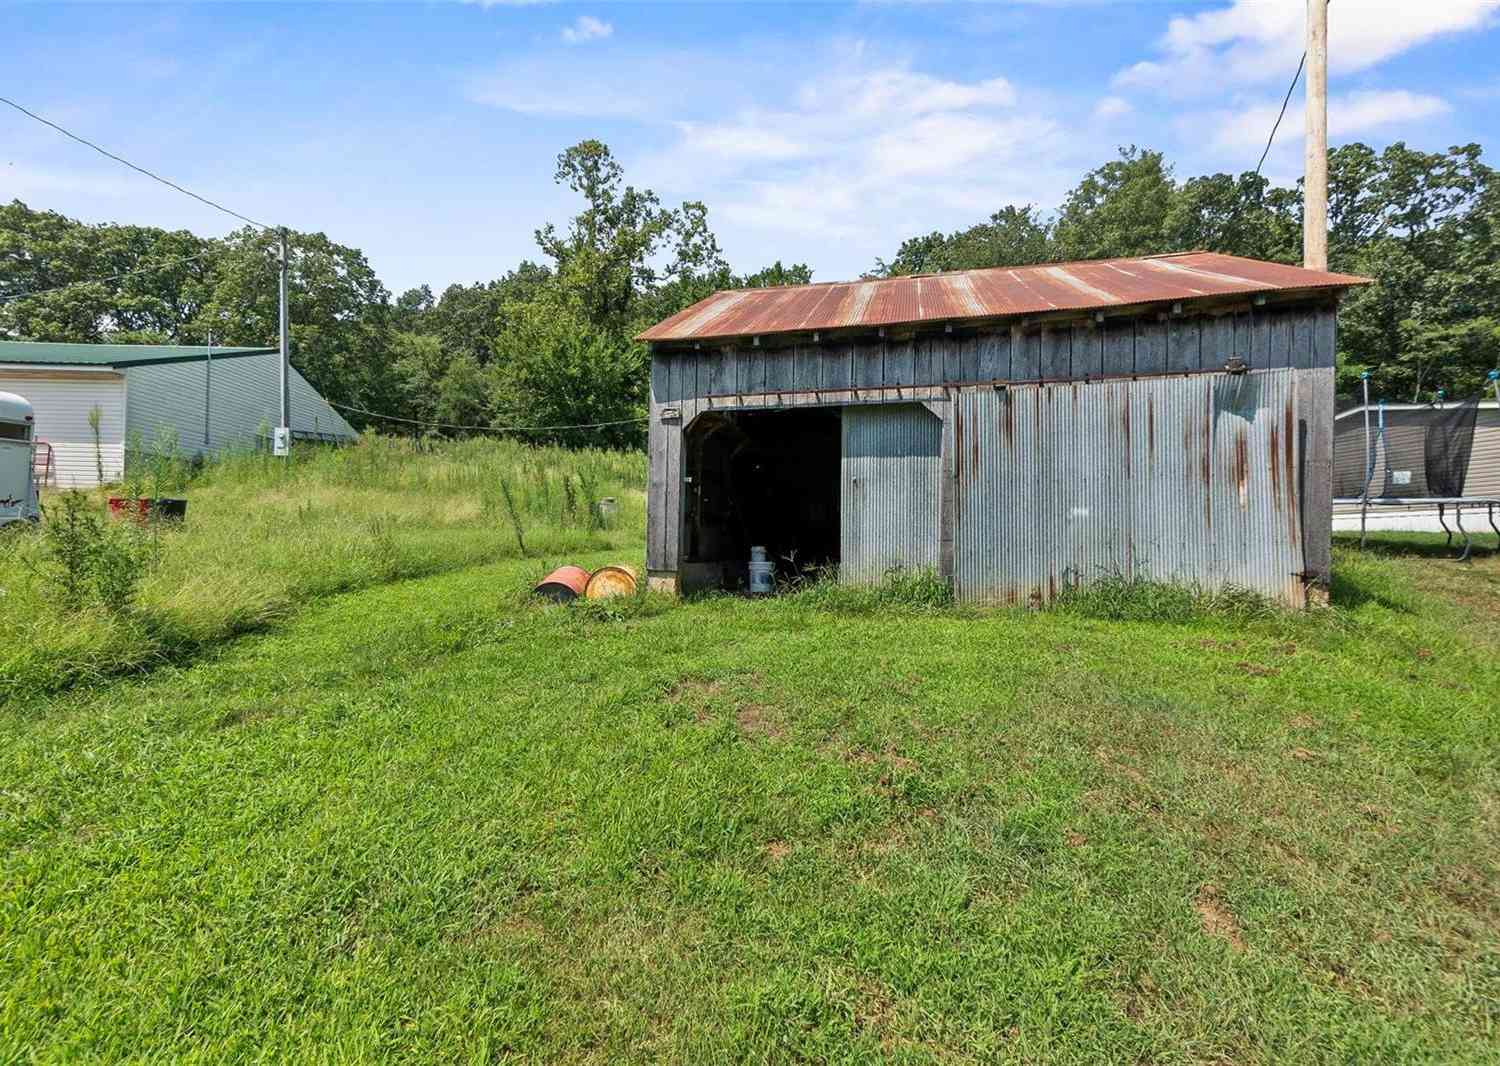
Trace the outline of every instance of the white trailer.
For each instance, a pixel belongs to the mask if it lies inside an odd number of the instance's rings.
[[[0,391],[0,526],[19,521],[36,521],[40,515],[34,473],[33,455],[35,426],[32,405],[22,396]]]

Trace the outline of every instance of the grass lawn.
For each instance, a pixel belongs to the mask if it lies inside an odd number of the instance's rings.
[[[1500,1056],[1500,561],[1453,565],[1417,537],[1362,554],[1340,548],[1334,611],[1252,618],[1211,614],[1176,622],[1100,618],[1089,609],[977,614],[816,590],[768,602],[639,600],[608,611],[534,606],[524,592],[548,560],[508,560],[336,595],[190,664],[0,707],[0,1061],[96,1059],[676,1062],[1031,1062],[1496,1061]]]

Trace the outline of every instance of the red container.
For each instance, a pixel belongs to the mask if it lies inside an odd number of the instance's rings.
[[[133,498],[109,497],[107,501],[109,511],[112,517],[120,518],[127,517],[143,522],[149,514],[152,501],[148,498]]]
[[[127,517],[144,522],[151,516],[164,520],[182,520],[185,516],[186,500],[173,498],[132,498],[111,497],[106,500],[111,517]]]
[[[587,587],[590,576],[589,571],[576,566],[563,566],[550,573],[535,586],[534,591],[540,595],[559,603],[567,603],[583,595]]]

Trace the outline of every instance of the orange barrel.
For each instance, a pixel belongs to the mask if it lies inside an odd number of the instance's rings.
[[[596,571],[588,581],[585,592],[587,599],[597,599],[633,595],[637,587],[637,573],[632,567],[623,566],[606,566]]]
[[[590,581],[589,571],[570,565],[557,568],[540,581],[534,588],[535,592],[558,603],[570,602],[583,594]]]

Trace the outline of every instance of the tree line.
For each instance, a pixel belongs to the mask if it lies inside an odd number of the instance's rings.
[[[290,295],[294,363],[334,403],[442,426],[539,427],[617,422],[597,429],[527,433],[528,439],[629,446],[641,443],[649,361],[635,333],[719,289],[810,282],[807,265],[775,263],[751,274],[737,275],[727,265],[702,202],[666,206],[652,190],[632,187],[606,145],[589,139],[559,155],[555,179],[578,195],[582,208],[567,224],[536,230],[539,255],[492,281],[447,287],[439,296],[425,285],[392,297],[361,252],[318,233],[291,233]],[[1428,154],[1397,143],[1380,152],[1355,142],[1330,152],[1330,269],[1375,277],[1377,284],[1349,294],[1339,320],[1339,386],[1351,394],[1363,369],[1374,371],[1380,396],[1421,400],[1440,387],[1456,396],[1474,392],[1500,357],[1500,184],[1474,144]],[[89,225],[15,201],[0,207],[0,336],[17,339],[243,345],[275,344],[277,329],[275,235],[249,226],[220,239],[135,225]],[[1301,247],[1301,194],[1249,172],[1178,179],[1162,153],[1130,147],[1084,176],[1053,213],[1011,204],[970,228],[908,239],[869,272],[873,277],[1201,249],[1297,264]],[[410,425],[354,413],[355,424],[414,432]]]

